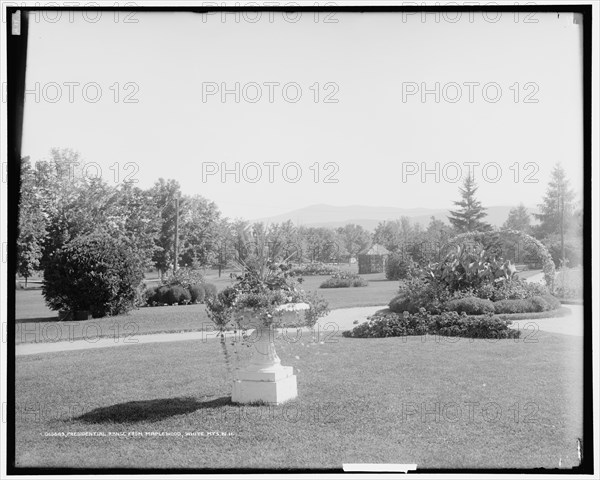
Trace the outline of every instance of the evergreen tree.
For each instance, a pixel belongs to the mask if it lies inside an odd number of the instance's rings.
[[[541,222],[537,229],[539,237],[546,238],[554,234],[560,237],[561,258],[565,259],[565,236],[571,234],[573,227],[577,224],[574,209],[574,203],[575,193],[571,188],[565,172],[561,165],[557,164],[551,174],[551,179],[548,185],[542,204],[539,204],[540,213],[534,215]]]
[[[485,210],[482,206],[481,202],[475,198],[475,194],[478,188],[470,175],[464,180],[463,187],[459,188],[462,199],[453,203],[461,208],[456,211],[450,211],[451,216],[447,218],[459,233],[475,231],[486,231],[491,229],[491,226],[487,223],[480,220],[486,216]]]
[[[525,233],[529,233],[531,229],[530,222],[530,217],[526,207],[521,203],[518,207],[512,208],[509,213],[507,220],[503,223],[503,228],[508,229],[518,230]]]

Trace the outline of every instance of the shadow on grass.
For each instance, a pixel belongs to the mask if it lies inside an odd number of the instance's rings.
[[[200,409],[215,408],[232,405],[230,397],[221,397],[205,401],[199,401],[195,398],[191,397],[160,399],[137,401],[133,401],[95,409],[80,416],[73,419],[75,421],[80,421],[93,424],[104,423],[130,423],[152,421],[159,421],[177,415],[188,414]]]
[[[29,323],[54,322],[59,322],[60,320],[57,314],[53,316],[49,317],[22,318],[20,319],[15,319],[15,324]]]

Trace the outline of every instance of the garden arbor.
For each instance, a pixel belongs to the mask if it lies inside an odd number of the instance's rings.
[[[462,233],[449,240],[446,245],[447,246],[471,242],[476,242],[486,246],[494,243],[497,239],[508,240],[512,238],[523,242],[526,248],[531,248],[536,254],[540,260],[546,285],[552,292],[554,288],[555,272],[555,265],[548,250],[540,241],[529,235],[518,230],[508,229],[482,232],[478,231]]]

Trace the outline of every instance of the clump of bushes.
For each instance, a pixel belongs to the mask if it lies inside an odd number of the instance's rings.
[[[357,274],[346,272],[340,272],[335,274],[330,278],[324,281],[320,286],[320,288],[336,288],[359,287],[363,287],[368,285],[368,282]]]
[[[369,317],[367,321],[349,331],[345,331],[341,334],[346,337],[363,338],[374,338],[421,335],[427,334],[458,337],[503,339],[510,338],[519,338],[521,331],[514,329],[510,329],[511,321],[501,319],[492,315],[472,316],[455,312],[444,312],[438,315],[431,315],[422,308],[417,314],[404,313],[400,314],[387,310],[383,310]]]
[[[550,294],[548,288],[543,284],[527,282],[516,277],[512,264],[492,256],[484,250],[469,250],[461,247],[456,251],[452,252],[439,264],[431,265],[400,281],[398,295],[390,301],[389,307],[392,312],[399,314],[406,312],[415,314],[422,308],[433,314],[448,312],[464,313],[468,315],[482,315],[496,313],[522,313],[554,310],[560,308],[560,302]]]
[[[74,312],[79,311],[89,311],[94,318],[125,313],[135,307],[139,296],[138,288],[144,277],[143,258],[126,237],[116,237],[101,231],[76,237],[54,253],[45,265],[42,293],[49,307],[54,310]]]
[[[417,269],[415,262],[407,255],[395,253],[388,256],[385,268],[386,278],[389,280],[398,280],[407,278],[413,275]]]
[[[209,299],[213,298],[217,295],[217,290],[215,285],[207,283],[200,283],[187,286],[178,284],[155,286],[146,289],[143,298],[148,306],[167,305],[183,305],[192,303],[204,303]]]

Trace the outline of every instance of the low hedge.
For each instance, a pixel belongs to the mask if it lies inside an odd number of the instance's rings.
[[[320,288],[337,288],[360,287],[368,286],[368,282],[361,277],[356,274],[343,272],[345,273],[339,273],[334,275],[330,278],[324,281],[320,286]]]
[[[311,276],[330,275],[334,275],[339,272],[339,268],[334,267],[318,262],[314,262],[316,263],[311,263],[298,265],[294,267],[290,270],[290,273],[295,276]]]
[[[343,337],[362,338],[374,338],[421,335],[427,334],[458,337],[503,339],[510,338],[519,338],[521,331],[509,328],[511,321],[502,319],[492,315],[470,316],[453,312],[447,312],[437,315],[430,315],[423,310],[416,314],[398,314],[387,309],[375,313],[364,322],[353,329],[342,333]]]

